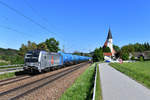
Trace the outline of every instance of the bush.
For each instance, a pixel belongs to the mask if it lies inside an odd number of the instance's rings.
[[[124,60],[129,60],[129,54],[127,53],[122,53],[121,58]]]
[[[133,56],[132,55],[131,60],[135,60],[135,57]]]
[[[140,56],[139,61],[142,61],[140,62],[144,61],[144,58],[142,56]]]

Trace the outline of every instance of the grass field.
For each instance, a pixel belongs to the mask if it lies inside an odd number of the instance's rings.
[[[121,72],[127,75],[133,79],[139,82],[140,83],[141,83],[147,87],[150,88],[150,61],[146,61],[144,62],[127,63],[120,64],[116,63],[111,63],[110,65]]]
[[[91,66],[78,78],[77,79],[73,85],[65,91],[65,93],[61,96],[60,100],[91,100],[92,98],[92,94],[94,82],[95,66],[95,64],[94,64]]]
[[[0,62],[0,66],[7,65],[11,63],[5,62]]]
[[[102,100],[102,94],[100,82],[100,77],[99,66],[97,64],[97,73],[96,86],[95,99],[96,100]]]
[[[15,77],[15,75],[16,77],[15,72],[10,72],[12,73],[8,73],[2,74],[0,76],[0,80],[7,79],[8,78]]]
[[[24,66],[10,66],[8,67],[0,67],[0,69],[4,69],[13,68],[22,67]]]

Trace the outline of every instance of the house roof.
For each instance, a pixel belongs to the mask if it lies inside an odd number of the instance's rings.
[[[112,53],[103,53],[104,56],[112,56]]]
[[[143,52],[136,52],[132,53],[133,56],[138,57],[142,56],[146,59],[150,59],[150,51],[145,51]]]

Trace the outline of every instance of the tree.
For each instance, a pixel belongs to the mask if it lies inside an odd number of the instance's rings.
[[[19,48],[19,53],[17,53],[21,56],[24,56],[27,51],[29,50],[33,50],[37,49],[37,44],[34,42],[28,41],[27,45],[23,44],[22,43],[20,50]]]
[[[103,47],[103,52],[107,53],[111,52],[110,48],[108,47]]]
[[[132,55],[131,60],[135,60],[135,57],[133,56]]]
[[[37,46],[38,49],[41,50],[49,51],[46,44],[43,42],[41,44],[40,42]]]
[[[121,58],[124,60],[129,60],[129,53],[125,52],[121,52]]]
[[[104,60],[103,54],[103,50],[100,46],[100,48],[96,48],[94,51],[93,58],[94,63],[95,62]]]
[[[19,53],[18,53],[20,56],[24,56],[28,49],[28,47],[26,45],[22,44],[20,50],[19,48]]]
[[[56,41],[55,38],[49,38],[51,39],[47,39],[45,42],[45,43],[47,46],[47,47],[50,52],[58,52],[60,50],[59,45],[59,41]]]
[[[37,49],[37,44],[34,42],[28,41],[28,42],[27,46],[28,50],[33,50]]]
[[[113,45],[114,50],[117,52],[119,52],[120,51],[120,47],[116,45]]]

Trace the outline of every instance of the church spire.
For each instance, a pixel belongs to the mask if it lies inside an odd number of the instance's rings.
[[[112,39],[112,36],[110,28],[109,27],[109,31],[108,34],[107,39]]]

